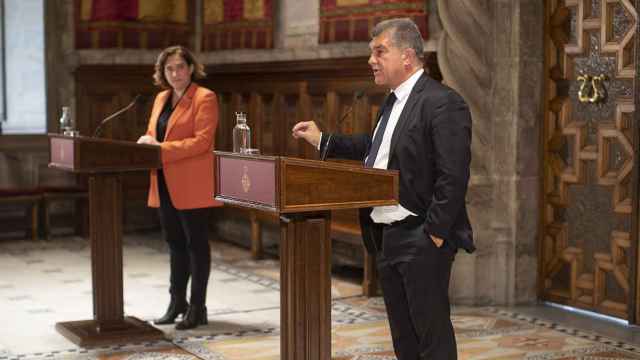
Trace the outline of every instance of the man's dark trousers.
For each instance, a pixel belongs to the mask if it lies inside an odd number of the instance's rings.
[[[438,248],[426,235],[417,240],[413,234],[422,233],[422,226],[401,221],[400,224],[386,225],[374,224],[372,228],[375,237],[381,236],[382,240],[381,244],[388,254],[399,248],[390,243],[394,241],[403,243],[402,254],[396,252],[394,257],[385,257],[381,251],[377,255],[377,266],[389,320],[394,347],[398,360],[446,360],[457,359],[457,349],[453,327],[450,318],[450,306],[448,294],[450,275],[456,249],[446,242]],[[396,238],[403,235],[408,235],[402,239]],[[386,236],[382,236],[383,231]]]

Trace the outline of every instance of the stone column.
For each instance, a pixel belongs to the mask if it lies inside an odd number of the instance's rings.
[[[544,1],[521,0],[512,2],[502,1],[504,15],[513,17],[514,21],[509,42],[513,46],[512,63],[517,63],[517,67],[513,70],[512,79],[518,86],[512,94],[515,103],[508,118],[515,128],[514,156],[515,160],[513,171],[515,213],[514,226],[514,281],[513,302],[520,304],[537,300],[538,246],[540,234],[542,183],[542,163],[543,151],[541,139],[542,125],[544,117],[544,85],[547,77],[544,66]],[[503,15],[497,14],[496,19]]]
[[[443,29],[438,43],[438,61],[446,84],[458,91],[468,102],[473,117],[472,176],[467,199],[478,249],[474,255],[459,255],[454,268],[451,291],[454,302],[470,304],[510,304],[535,301],[537,267],[536,248],[539,218],[538,199],[540,191],[539,163],[542,153],[539,143],[539,122],[542,118],[543,24],[543,3],[539,1],[521,0],[438,0],[438,10]]]
[[[320,4],[319,0],[309,0],[305,1],[293,0],[282,0],[281,2],[277,2],[279,7],[280,33],[279,39],[281,39],[282,48],[295,48],[318,47],[319,26]]]

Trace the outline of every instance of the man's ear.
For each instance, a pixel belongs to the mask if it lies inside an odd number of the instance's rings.
[[[406,48],[402,53],[401,57],[403,62],[404,67],[405,66],[407,66],[411,65],[412,61],[411,58],[413,50],[414,49]]]

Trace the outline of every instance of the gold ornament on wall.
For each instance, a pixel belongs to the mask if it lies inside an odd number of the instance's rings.
[[[606,89],[603,82],[608,79],[607,75],[603,74],[593,76],[586,74],[582,74],[577,77],[577,81],[581,81],[580,87],[578,93],[578,98],[581,103],[598,103],[603,101],[606,99],[607,95]]]

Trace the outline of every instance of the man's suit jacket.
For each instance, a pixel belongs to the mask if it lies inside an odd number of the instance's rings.
[[[470,252],[474,251],[472,231],[465,206],[465,199],[470,172],[471,117],[467,104],[455,91],[423,74],[415,84],[404,107],[392,136],[389,155],[388,168],[399,170],[399,203],[419,217],[408,222],[419,225],[421,231],[392,231],[388,227],[383,233],[384,242],[396,242],[397,247],[405,239],[387,239],[387,234],[398,234],[416,238],[411,241],[418,244],[428,239],[427,235],[431,234],[443,239],[454,249],[461,247]],[[320,149],[327,151],[328,156],[362,161],[368,153],[372,140],[371,134],[349,135],[334,134],[327,145],[328,137],[322,136]],[[371,254],[380,249],[380,239],[371,238],[371,227],[375,226],[369,215],[372,209],[361,211],[360,219],[366,248]],[[394,244],[383,244],[385,249]]]
[[[169,118],[164,140],[161,144],[161,157],[164,177],[173,206],[177,209],[191,209],[208,207],[221,206],[220,202],[213,200],[214,188],[214,157],[213,153],[215,134],[218,122],[218,107],[216,95],[213,91],[192,83],[186,91]],[[158,93],[155,99],[148,127],[147,134],[156,138],[156,130],[158,118],[162,111],[166,101],[170,101],[171,89]],[[157,178],[157,171],[152,170],[148,200],[148,207],[159,207],[159,200]]]

